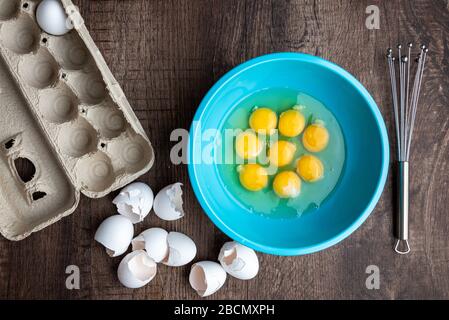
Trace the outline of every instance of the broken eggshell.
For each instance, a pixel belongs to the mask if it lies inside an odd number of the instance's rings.
[[[248,280],[254,278],[257,274],[259,270],[259,263],[258,258],[254,250],[234,241],[225,243],[220,251],[218,259],[224,270],[232,276],[239,279],[244,280]]]
[[[157,270],[157,264],[145,251],[141,250],[137,250],[132,252],[125,256],[119,265],[117,273],[119,281],[126,287],[131,288],[139,288],[147,284],[155,277]]]
[[[168,241],[167,243],[168,232],[163,229],[159,228],[151,228],[144,231],[138,236],[132,240],[132,250],[141,250],[145,249],[148,255],[158,263],[167,257],[169,252]]]
[[[192,239],[185,235],[181,233],[177,232],[170,232],[167,237],[167,241],[169,249],[168,256],[161,262],[168,266],[176,267],[185,265],[192,261],[195,258],[197,250],[196,246]]]
[[[226,280],[226,273],[222,266],[216,262],[208,261],[202,261],[196,263],[192,265],[189,277],[189,282],[193,289],[197,292],[200,297],[206,297],[213,294],[219,290],[224,284]]]
[[[123,216],[119,215],[115,215],[108,218],[101,223],[97,230],[95,234],[95,240],[100,243],[105,247],[107,252],[109,256],[114,257],[121,255],[126,252],[132,240],[134,233],[134,229],[133,225],[129,219]]]
[[[154,210],[157,216],[162,219],[167,221],[171,221],[179,219],[184,216],[182,194],[182,183],[176,183],[166,187],[159,192],[156,196],[154,203]]]
[[[113,203],[116,205],[118,213],[130,219],[132,223],[136,224],[142,221],[150,212],[153,206],[154,196],[153,192],[149,186],[144,183],[140,182],[136,182],[129,185],[122,189],[117,197],[114,198]]]

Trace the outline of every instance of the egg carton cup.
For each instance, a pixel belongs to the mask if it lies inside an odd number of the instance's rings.
[[[77,207],[81,193],[91,198],[98,198],[124,186],[148,171],[154,163],[154,152],[151,144],[120,86],[112,74],[82,21],[77,10],[70,0],[61,0],[69,17],[77,17],[76,27],[64,36],[53,36],[42,31],[37,24],[35,14],[41,0],[0,0],[0,175],[0,234],[11,240],[20,240],[72,213]],[[20,158],[30,161],[36,171],[30,181],[24,181],[18,172],[15,163]]]

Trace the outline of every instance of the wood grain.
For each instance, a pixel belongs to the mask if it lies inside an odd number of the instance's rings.
[[[138,226],[138,232],[150,226],[159,226],[188,233],[198,245],[198,259],[215,259],[219,249],[227,238],[208,220],[195,198],[189,184],[186,167],[171,164],[169,156],[171,131],[176,128],[188,128],[201,99],[216,80],[236,65],[250,58],[266,53],[282,51],[305,52],[321,56],[338,64],[356,76],[372,94],[392,132],[392,109],[384,54],[386,48],[399,42],[430,43],[431,49],[416,125],[412,155],[412,202],[410,227],[412,252],[409,256],[396,256],[392,250],[392,218],[393,198],[391,173],[382,197],[372,215],[355,233],[341,243],[325,251],[306,256],[285,258],[260,254],[261,266],[260,275],[247,283],[230,278],[223,289],[211,298],[234,299],[367,299],[449,298],[449,4],[447,0],[425,1],[391,1],[231,0],[77,0],[79,6],[92,35],[124,90],[155,147],[157,160],[151,172],[140,179],[157,190],[170,183],[181,180],[185,185],[185,209],[188,217],[173,223],[165,223],[153,216]],[[19,243],[12,243],[0,238],[0,299],[197,299],[188,284],[188,267],[173,269],[160,265],[156,279],[148,286],[135,291],[122,288],[116,278],[116,269],[120,259],[110,259],[93,239],[94,231],[103,219],[114,213],[111,196],[94,201],[84,197],[73,215]],[[65,289],[65,267],[71,264],[79,265],[81,272],[81,290]],[[381,285],[380,290],[367,290],[365,286],[365,268],[372,263],[380,267]],[[380,30],[369,30],[365,27],[366,7],[372,3],[380,7]]]

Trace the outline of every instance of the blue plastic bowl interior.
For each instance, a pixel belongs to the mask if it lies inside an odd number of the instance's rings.
[[[278,53],[259,57],[236,67],[216,83],[203,100],[197,112],[190,132],[189,149],[189,175],[195,193],[202,207],[215,225],[233,239],[256,250],[267,253],[281,255],[295,255],[308,254],[330,247],[348,236],[362,224],[374,208],[380,197],[387,177],[389,158],[388,136],[383,119],[376,104],[366,89],[350,74],[335,64],[314,56],[295,53]],[[215,164],[202,163],[201,158],[202,149],[211,143],[201,135],[205,130],[221,128],[226,118],[241,99],[256,91],[274,87],[284,87],[297,89],[323,102],[333,113],[339,122],[342,129],[346,145],[346,163],[339,183],[325,202],[314,213],[291,219],[275,219],[254,214],[237,203],[225,192]]]

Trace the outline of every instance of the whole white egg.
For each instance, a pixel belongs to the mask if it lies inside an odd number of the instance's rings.
[[[62,4],[59,0],[43,0],[37,8],[36,12],[36,16],[37,22],[41,29],[47,33],[52,35],[59,36],[66,34],[70,31],[70,25],[68,17]]]

